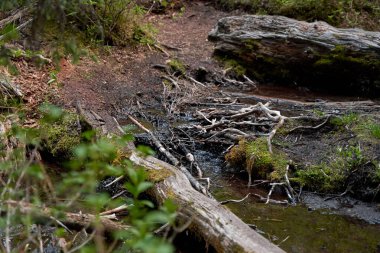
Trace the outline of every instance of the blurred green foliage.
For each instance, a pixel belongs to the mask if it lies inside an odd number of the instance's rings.
[[[6,205],[7,201],[27,202],[37,206],[48,206],[53,209],[57,219],[65,212],[70,212],[74,210],[97,214],[124,204],[128,205],[128,215],[124,219],[132,228],[126,231],[118,231],[113,235],[113,239],[123,241],[120,251],[169,253],[174,251],[173,246],[164,238],[160,238],[154,235],[154,230],[165,224],[173,225],[176,217],[176,207],[170,200],[166,201],[161,207],[157,207],[154,203],[140,196],[154,184],[147,181],[147,176],[144,170],[133,165],[121,151],[128,141],[134,140],[131,135],[96,138],[94,131],[87,131],[80,134],[81,142],[70,143],[70,154],[63,163],[57,163],[53,169],[38,158],[38,152],[44,148],[44,138],[50,134],[47,126],[61,129],[59,125],[64,125],[63,129],[66,130],[64,121],[74,122],[67,119],[76,119],[73,114],[51,105],[44,105],[41,109],[43,117],[40,123],[43,127],[36,129],[32,129],[21,127],[16,123],[12,123],[11,129],[0,134],[0,172],[1,176],[0,185],[0,212],[11,215],[0,216],[0,231],[9,231],[16,227],[21,227],[22,235],[29,235],[19,241],[20,245],[36,237],[30,232],[39,219],[31,214],[21,214],[13,207]],[[126,180],[123,188],[130,193],[130,198],[113,199],[106,193],[97,190],[100,181],[112,177],[118,177],[126,174]],[[65,230],[59,230],[55,231],[60,237],[69,238],[70,234]],[[88,250],[93,249],[93,241],[81,249]],[[147,155],[153,153],[149,148],[139,149]],[[47,149],[55,149],[58,144],[52,145]],[[52,220],[48,225],[55,226],[56,222]],[[55,138],[67,134],[59,132]],[[2,241],[1,246],[6,247],[6,242]],[[8,122],[6,117],[1,123]],[[104,244],[105,249],[111,245]]]

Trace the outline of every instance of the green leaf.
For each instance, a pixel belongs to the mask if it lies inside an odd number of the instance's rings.
[[[4,37],[2,37],[1,41],[8,43],[19,38],[20,35],[18,30],[17,30],[15,25],[14,24],[10,24],[6,26],[0,31],[0,34]]]
[[[142,182],[137,185],[137,189],[136,190],[138,194],[140,194],[153,186],[153,184],[149,182]]]

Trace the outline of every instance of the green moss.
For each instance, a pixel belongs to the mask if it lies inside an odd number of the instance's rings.
[[[145,170],[147,173],[147,180],[153,183],[157,183],[160,182],[173,175],[173,174],[170,170],[163,168],[158,169],[160,170],[150,169],[145,168]]]
[[[371,123],[373,124],[368,125],[368,127],[372,136],[377,139],[380,139],[380,125],[375,123]]]
[[[243,139],[239,141],[238,145],[236,145],[225,155],[225,159],[231,166],[236,167],[246,167],[246,151],[247,141],[244,139]]]
[[[253,168],[253,175],[257,175],[261,178],[268,178],[272,180],[279,180],[283,178],[288,161],[285,154],[284,154],[278,150],[274,150],[273,154],[270,153],[268,147],[267,142],[267,138],[261,137],[247,144],[246,153],[246,157],[250,157],[254,159]]]
[[[78,130],[78,116],[72,113],[68,113],[63,115],[61,119],[54,123],[50,123],[44,122],[41,125],[43,144],[45,150],[49,153],[55,158],[61,160],[70,159],[73,154],[73,150],[76,146],[80,144],[81,140],[80,132]]]
[[[338,167],[334,168],[328,165],[323,163],[318,165],[313,165],[303,170],[299,170],[296,174],[296,178],[291,179],[297,182],[311,190],[315,190],[319,192],[334,192],[339,191],[343,189],[346,177],[342,167]]]
[[[372,144],[379,144],[380,142],[380,123],[374,117],[370,116],[365,116],[361,115],[363,116],[358,116],[356,120],[352,122],[348,125],[350,130],[354,133],[361,142],[364,142]]]
[[[376,59],[376,57],[368,56],[369,55],[362,56],[364,55],[358,55],[354,52],[346,47],[341,45],[337,45],[332,51],[326,54],[320,55],[316,54],[319,58],[319,60],[315,62],[315,66],[321,66],[325,65],[330,66],[336,63],[341,65],[344,64],[348,64],[362,66],[366,67],[379,68],[380,66],[380,59]]]
[[[171,69],[173,72],[177,72],[182,75],[186,73],[186,68],[184,64],[178,59],[172,59],[170,60],[169,60],[167,64],[168,64],[168,65]]]
[[[297,171],[296,176],[293,180],[298,182],[309,189],[318,191],[319,192],[329,192],[333,193],[337,192],[344,191],[346,186],[347,181],[354,171],[360,170],[367,161],[361,147],[358,145],[356,146],[338,147],[336,153],[331,156],[329,163],[322,163],[317,165],[313,165]]]
[[[227,162],[231,165],[235,167],[240,167],[252,169],[252,175],[256,178],[270,179],[275,181],[283,178],[288,161],[286,155],[282,152],[276,149],[275,148],[273,154],[270,153],[268,147],[266,138],[262,137],[252,141],[242,140],[226,154],[225,158]]]
[[[247,69],[236,60],[224,58],[222,60],[225,66],[225,68],[230,69],[237,77],[241,77],[246,74]]]
[[[359,119],[359,115],[356,113],[349,113],[342,116],[333,117],[330,119],[330,123],[338,127],[346,127],[351,126],[356,123],[357,123]]]

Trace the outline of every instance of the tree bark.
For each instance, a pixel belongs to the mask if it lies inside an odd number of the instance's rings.
[[[161,204],[167,199],[171,199],[178,205],[180,214],[179,217],[185,222],[190,218],[192,221],[188,229],[200,236],[211,246],[218,252],[241,252],[260,253],[264,252],[269,253],[285,252],[260,235],[252,229],[229,210],[215,200],[208,197],[193,189],[186,177],[180,170],[170,165],[152,157],[147,157],[143,158],[133,152],[129,159],[136,165],[141,166],[150,171],[170,171],[170,176],[155,184],[150,194]]]
[[[259,80],[282,83],[300,86],[307,86],[317,89],[327,89],[342,94],[365,94],[371,96],[380,96],[380,32],[371,32],[358,29],[338,29],[323,22],[308,23],[280,16],[272,16],[247,15],[222,18],[209,35],[209,39],[216,43],[215,50],[216,54],[233,59],[246,68],[250,75]]]

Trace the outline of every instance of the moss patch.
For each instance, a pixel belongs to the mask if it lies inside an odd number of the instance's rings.
[[[184,75],[186,72],[186,68],[184,64],[178,59],[172,59],[167,62],[167,63],[170,68],[173,72],[178,74],[180,75]]]
[[[145,170],[147,174],[147,179],[149,182],[156,183],[160,182],[164,180],[173,175],[173,174],[169,169],[161,168],[158,170],[153,169],[149,169],[145,168]]]
[[[282,179],[285,173],[286,166],[288,162],[286,155],[282,152],[280,150],[274,149],[272,154],[268,151],[267,138],[262,137],[252,141],[242,140],[226,154],[225,159],[231,166],[236,167],[240,167],[247,168],[247,166],[252,167],[252,174],[254,178],[269,179],[274,181]]]
[[[71,113],[66,113],[59,120],[54,123],[49,123],[43,122],[41,125],[41,129],[43,144],[44,151],[48,152],[54,158],[60,160],[66,160],[72,158],[73,150],[76,146],[80,144],[81,140],[81,135],[78,129],[78,115]]]

